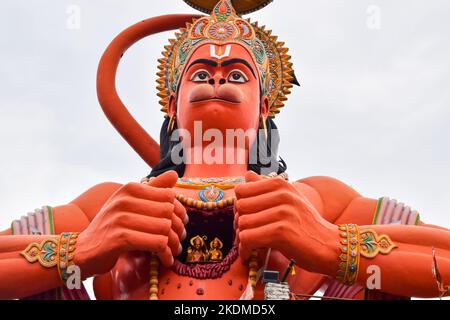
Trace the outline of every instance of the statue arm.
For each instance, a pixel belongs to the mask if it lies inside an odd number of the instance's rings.
[[[58,273],[57,268],[45,268],[38,263],[30,263],[20,254],[31,242],[39,243],[44,240],[51,238],[58,240],[59,236],[49,236],[35,235],[31,236],[23,235],[1,235],[0,240],[0,300],[22,298],[55,288],[63,284]]]
[[[450,231],[443,229],[425,226],[392,224],[384,225],[371,225],[375,212],[375,201],[363,198],[350,187],[334,179],[323,177],[311,178],[292,184],[282,179],[264,179],[249,171],[246,175],[247,183],[236,187],[236,214],[240,257],[245,260],[249,257],[253,249],[270,248],[277,250],[288,259],[294,258],[300,267],[310,272],[322,274],[334,278],[338,276],[340,270],[352,272],[342,272],[343,281],[350,284],[357,280],[361,285],[366,285],[368,267],[374,265],[381,270],[381,291],[404,296],[435,297],[440,295],[436,282],[433,278],[432,269],[433,260],[432,247],[436,248],[437,263],[442,276],[442,284],[448,286],[450,279]],[[398,215],[397,206],[393,212],[390,207],[394,202],[388,202],[389,206],[377,215],[377,219],[383,217],[383,221],[401,218],[402,222],[417,223],[417,214],[406,208]],[[299,183],[307,184],[312,189],[299,190]],[[356,223],[360,223],[359,232],[354,228]],[[360,256],[360,269],[355,268],[358,262]]]
[[[353,221],[358,224],[370,224],[373,218],[377,201],[375,200],[362,197],[348,186],[335,179],[327,177],[312,177],[294,182],[295,188],[309,199],[323,218],[332,223],[338,224],[344,221],[348,222]],[[313,295],[328,281],[329,277],[322,274],[306,271],[305,269],[298,267],[298,275],[292,279],[291,284],[293,291],[299,294]],[[345,192],[347,196],[343,198],[335,198],[333,193],[328,191],[337,187]],[[334,202],[334,206],[329,204]],[[321,195],[318,190],[322,191]]]
[[[367,272],[370,266],[379,266],[381,273],[381,291],[404,296],[435,297],[439,295],[436,283],[432,274],[432,246],[436,249],[437,264],[442,276],[442,283],[450,285],[450,230],[439,226],[429,225],[421,221],[416,225],[371,225],[376,211],[377,200],[362,197],[350,187],[332,178],[320,177],[314,177],[297,182],[297,189],[306,189],[298,186],[303,183],[315,190],[320,201],[316,201],[315,206],[323,217],[327,217],[328,221],[336,225],[352,223],[359,225],[360,230],[369,229],[376,231],[378,235],[388,235],[397,247],[388,255],[379,254],[373,259],[361,258],[358,282],[365,285],[368,277],[373,273]],[[330,276],[337,270],[337,251],[333,260],[328,261],[335,267],[327,271]],[[339,236],[335,236],[333,243],[339,243]]]
[[[11,235],[10,229],[3,231],[0,235],[0,299],[12,299],[32,295],[60,286],[62,283],[60,279],[56,268],[44,268],[39,263],[29,264],[20,253],[31,243],[39,243],[45,239],[53,238],[58,239],[57,235],[53,236],[47,235]],[[55,233],[59,234],[63,232],[81,232],[86,228],[106,201],[116,190],[120,188],[120,184],[110,183],[104,183],[93,187],[68,204],[52,208],[53,213]],[[27,285],[18,285],[18,283],[22,283]]]
[[[396,247],[388,254],[379,254],[371,259],[361,257],[360,269],[357,281],[365,286],[369,277],[369,282],[375,283],[377,279],[371,276],[373,270],[369,272],[373,266],[379,269],[380,280],[379,287],[381,291],[408,297],[438,297],[440,293],[432,272],[433,261],[432,252],[432,248],[435,247],[437,266],[442,278],[442,284],[446,285],[450,285],[450,231],[424,226],[392,225],[377,225],[373,226],[360,226],[360,231],[367,228],[373,230],[379,235],[388,235]]]

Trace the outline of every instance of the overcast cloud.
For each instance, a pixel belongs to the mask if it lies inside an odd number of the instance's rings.
[[[287,163],[291,180],[316,175],[329,175],[350,184],[363,195],[375,198],[386,196],[395,198],[421,211],[423,221],[450,227],[450,178],[448,140],[450,136],[450,19],[450,2],[446,0],[317,0],[313,1],[275,0],[271,6],[250,16],[268,26],[290,47],[295,69],[302,86],[294,90],[285,108],[276,120],[281,132],[282,143],[280,153]],[[92,0],[2,0],[0,6],[0,168],[0,227],[5,230],[14,218],[43,205],[57,205],[66,203],[93,185],[106,181],[126,182],[139,180],[150,170],[114,130],[101,112],[96,98],[95,85],[96,68],[102,52],[117,33],[137,21],[160,14],[196,12],[179,0],[152,1]],[[171,32],[147,39],[126,53],[119,72],[119,92],[134,115],[153,136],[157,136],[163,117],[159,110],[155,86],[157,60]],[[70,11],[80,8],[80,29],[71,29]],[[380,26],[372,19],[379,10]]]

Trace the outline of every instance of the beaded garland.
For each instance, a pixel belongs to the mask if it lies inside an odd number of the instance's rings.
[[[257,251],[255,250],[254,249],[251,253],[250,259],[249,262],[249,282],[253,290],[255,290],[257,281],[258,259],[257,261]]]
[[[158,275],[159,277],[159,261],[156,255],[152,253],[150,264],[150,281],[149,300],[158,300],[159,282]]]

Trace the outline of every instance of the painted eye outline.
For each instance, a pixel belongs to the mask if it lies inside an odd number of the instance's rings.
[[[198,69],[200,70],[195,71],[192,75],[190,79],[190,81],[197,82],[207,82],[210,78],[211,80],[211,76],[210,74],[207,70],[203,69]],[[205,73],[207,74],[207,78],[205,79],[196,79],[200,73]]]
[[[227,78],[228,82],[237,83],[244,84],[242,83],[247,83],[249,80],[246,74],[242,71],[238,69],[234,69],[229,73]],[[242,77],[243,81],[233,79],[232,76],[234,74],[235,74],[237,73]]]

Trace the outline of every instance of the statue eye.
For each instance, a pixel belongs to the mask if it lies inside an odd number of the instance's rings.
[[[191,80],[191,81],[198,82],[207,82],[210,77],[209,73],[205,70],[200,70],[198,71],[192,75]]]
[[[231,71],[228,77],[228,81],[230,82],[239,83],[246,83],[248,80],[247,76],[241,71],[239,70],[234,70],[232,71]]]

